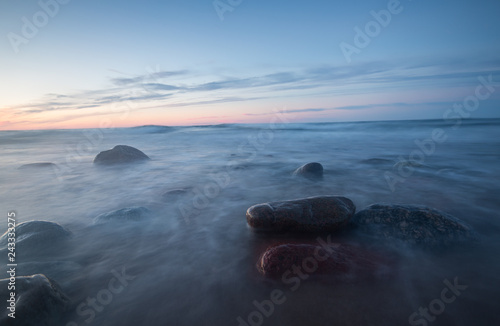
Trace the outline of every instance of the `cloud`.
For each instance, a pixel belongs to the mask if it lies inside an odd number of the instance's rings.
[[[188,70],[179,70],[177,71],[162,71],[150,72],[146,74],[128,78],[111,78],[110,81],[116,86],[122,87],[125,86],[139,86],[144,83],[157,83],[159,79],[169,78],[175,76],[186,75],[191,72]]]
[[[410,62],[370,62],[346,66],[321,65],[299,69],[278,71],[266,74],[250,76],[231,76],[220,79],[213,75],[203,75],[192,70],[156,71],[125,78],[110,78],[110,87],[97,90],[88,90],[67,94],[49,94],[35,102],[14,106],[8,108],[13,115],[22,115],[35,114],[52,111],[73,110],[81,115],[94,115],[100,106],[116,104],[133,105],[133,110],[142,110],[152,108],[184,107],[277,98],[287,96],[311,96],[311,92],[330,95],[340,94],[344,95],[374,92],[379,89],[427,89],[431,87],[453,87],[477,84],[477,76],[493,73],[493,79],[498,80],[500,73],[500,60],[476,61],[474,65],[465,65],[466,59],[448,60],[436,60]],[[288,112],[292,113],[305,112],[318,112],[334,110],[359,110],[375,108],[383,105],[353,105],[348,106],[325,108],[300,108]],[[410,106],[406,103],[389,103],[384,106]],[[250,112],[243,115],[258,115]],[[200,97],[204,100],[195,100]]]

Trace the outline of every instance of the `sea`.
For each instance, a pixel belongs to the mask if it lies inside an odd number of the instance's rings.
[[[231,124],[177,127],[151,125],[129,128],[62,130],[0,131],[0,173],[1,233],[7,230],[8,212],[15,212],[17,224],[34,220],[58,223],[73,234],[64,244],[43,240],[34,248],[19,248],[17,254],[17,276],[42,273],[57,283],[74,304],[60,323],[65,326],[88,325],[227,325],[231,326],[282,325],[292,326],[377,325],[499,325],[500,277],[500,119],[431,120],[321,123],[288,123],[275,119],[266,124]],[[322,195],[337,195],[351,198],[359,211],[374,203],[425,205],[450,214],[472,226],[478,235],[478,241],[436,251],[397,244],[389,245],[398,258],[394,273],[389,279],[342,283],[327,276],[304,276],[296,286],[260,275],[256,267],[259,257],[268,246],[289,241],[313,243],[319,238],[330,236],[333,242],[359,244],[372,250],[382,250],[379,241],[359,241],[348,232],[317,235],[272,234],[255,232],[247,226],[245,212],[252,205]],[[143,163],[106,167],[93,164],[95,155],[117,145],[130,145],[142,151],[152,159]],[[144,220],[95,224],[93,219],[100,214],[130,207],[145,207],[152,212]],[[323,180],[312,180],[292,175],[295,169],[308,162],[320,162],[324,168]],[[4,247],[1,253],[0,278],[7,278],[7,252]],[[24,164],[54,162],[50,165],[20,168]],[[111,292],[109,287],[121,285],[118,291]]]

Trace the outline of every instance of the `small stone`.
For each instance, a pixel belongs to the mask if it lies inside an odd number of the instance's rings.
[[[49,162],[40,162],[36,163],[31,163],[22,165],[17,169],[24,170],[29,170],[40,169],[53,168],[53,169],[57,167],[56,164]]]
[[[150,216],[151,212],[150,210],[144,207],[128,207],[130,208],[125,208],[98,215],[94,220],[94,224],[99,224],[113,222],[142,221]]]
[[[266,203],[252,206],[247,211],[246,216],[249,226],[255,229],[267,231],[292,231],[313,232],[334,231],[346,224],[355,212],[355,207],[352,201],[348,198],[336,196],[320,196],[279,202]]]
[[[314,162],[312,163],[308,163],[300,167],[294,171],[293,175],[296,176],[301,176],[305,177],[309,179],[321,179],[323,176],[323,167],[320,163]]]
[[[177,199],[181,196],[186,194],[189,192],[188,189],[174,189],[165,192],[162,194],[162,198],[166,201]]]

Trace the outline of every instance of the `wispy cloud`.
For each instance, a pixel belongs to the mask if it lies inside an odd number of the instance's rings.
[[[259,75],[240,77],[236,76],[220,78],[210,75],[204,76],[194,70],[157,71],[129,77],[109,78],[110,87],[98,90],[89,90],[66,94],[49,94],[35,102],[5,108],[12,115],[26,115],[54,111],[74,111],[81,115],[94,115],[100,106],[124,103],[134,103],[133,111],[160,107],[165,108],[184,107],[256,100],[290,96],[308,96],[311,91],[326,94],[359,94],[379,88],[405,88],[409,89],[474,85],[477,77],[487,71],[497,81],[500,76],[500,60],[477,62],[474,66],[464,65],[463,60],[449,61],[424,61],[411,63],[371,62],[346,66],[333,66],[325,65]],[[320,112],[334,110],[358,110],[374,108],[382,105],[376,104],[332,107],[328,108],[305,108],[288,111],[292,113]],[[390,103],[383,106],[409,106],[405,103]],[[245,113],[249,116],[259,114]]]

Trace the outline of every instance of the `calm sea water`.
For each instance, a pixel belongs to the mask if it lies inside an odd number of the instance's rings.
[[[197,127],[145,127],[103,130],[0,131],[0,201],[5,218],[0,221],[4,231],[7,225],[7,211],[16,210],[18,222],[37,220],[58,222],[74,234],[64,247],[46,246],[43,257],[18,252],[18,274],[44,273],[58,282],[76,305],[68,317],[69,325],[239,325],[238,317],[255,325],[410,325],[409,318],[420,306],[428,309],[434,299],[440,299],[445,280],[468,285],[453,302],[441,306],[434,301],[432,320],[419,319],[415,325],[491,325],[499,323],[498,302],[500,302],[500,120],[462,120],[455,128],[443,121],[358,122],[360,123],[221,125]],[[279,281],[265,280],[256,273],[255,263],[263,249],[277,241],[287,241],[285,236],[256,235],[246,225],[245,210],[254,204],[316,195],[342,195],[352,199],[359,210],[375,202],[428,205],[456,216],[476,228],[482,242],[475,246],[467,246],[436,253],[416,249],[401,249],[396,276],[389,280],[343,284],[325,278],[309,278],[296,290]],[[91,163],[97,153],[119,144],[137,147],[153,160],[144,164],[117,168],[98,168]],[[92,224],[95,216],[112,210],[134,206],[149,207],[152,217],[139,223]],[[321,162],[326,170],[324,180],[317,182],[292,177],[293,170],[307,162]],[[261,320],[253,301],[268,300],[274,288],[282,290],[287,299]],[[123,290],[107,298],[101,292],[123,268],[131,276]],[[21,164],[52,161],[58,168],[18,169]],[[101,293],[101,302],[97,310],[86,302]],[[356,242],[349,234],[332,235],[337,241]],[[163,196],[166,191],[185,188],[185,194]],[[5,275],[5,259],[2,257],[1,275]]]

